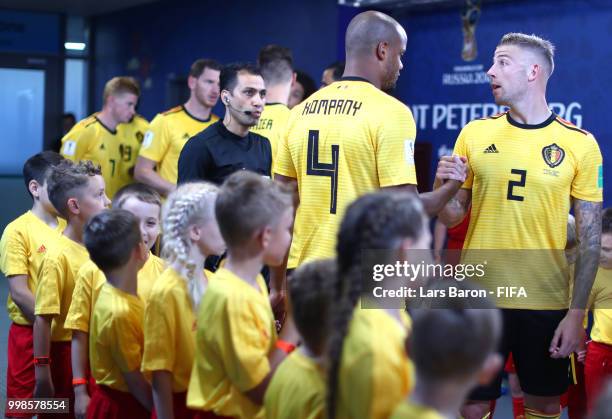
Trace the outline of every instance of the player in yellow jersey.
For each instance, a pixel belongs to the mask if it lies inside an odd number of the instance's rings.
[[[488,74],[496,103],[510,107],[509,112],[470,122],[461,132],[455,145],[455,154],[467,157],[471,171],[462,188],[439,216],[449,227],[459,222],[471,204],[471,219],[464,246],[465,257],[478,253],[478,249],[516,249],[504,252],[504,260],[514,259],[512,265],[503,265],[494,270],[489,266],[487,275],[478,282],[489,290],[510,284],[524,286],[529,292],[527,297],[507,297],[498,300],[498,307],[503,308],[505,331],[501,349],[502,355],[512,352],[521,386],[524,392],[527,418],[543,415],[559,416],[559,396],[567,389],[569,357],[582,339],[584,311],[593,282],[599,256],[603,176],[601,154],[595,138],[589,133],[561,119],[547,108],[546,87],[554,67],[554,47],[550,42],[535,36],[511,33],[503,36],[495,51],[493,62]],[[565,255],[567,217],[570,209],[572,200],[577,230],[578,246],[571,306],[568,311],[568,270]],[[489,410],[487,401],[499,397],[501,375],[492,386],[475,391],[463,412],[466,419],[481,418]]]
[[[594,323],[591,332],[591,342],[588,343],[584,371],[585,386],[588,410],[591,411],[604,387],[604,383],[612,377],[612,208],[607,208],[603,213],[602,221],[601,252],[598,271],[592,291],[591,298],[592,302],[588,307],[593,309]]]
[[[188,100],[185,104],[171,109],[156,116],[151,123],[150,129],[146,134],[140,151],[135,170],[135,177],[138,181],[149,185],[156,189],[162,196],[167,196],[176,186],[178,173],[177,168],[180,152],[187,141],[220,118],[212,113],[212,108],[216,105],[220,92],[219,88],[220,64],[213,60],[207,59],[198,59],[191,66],[188,79],[188,85],[191,92]]]
[[[114,209],[103,212],[93,217],[85,226],[83,240],[92,260],[108,280],[103,286],[91,317],[90,356],[92,374],[97,384],[86,416],[91,419],[149,419],[153,403],[150,384],[140,370],[144,340],[143,325],[144,303],[137,295],[138,274],[145,264],[148,257],[149,249],[143,241],[137,217],[125,210]]]
[[[369,309],[363,309],[358,300],[367,295],[362,278],[362,272],[372,271],[374,263],[392,263],[390,259],[407,255],[412,250],[429,249],[431,237],[421,201],[413,194],[400,192],[380,191],[362,196],[352,203],[347,209],[339,230],[337,247],[338,283],[334,288],[330,335],[327,342],[327,419],[377,419],[388,418],[395,408],[409,393],[415,385],[413,366],[404,349],[404,342],[409,332],[411,321],[404,310],[385,307],[375,300]],[[384,257],[364,257],[364,252],[372,249],[384,251]]]
[[[91,315],[99,294],[106,280],[105,276],[93,261],[89,261],[79,269],[75,282],[71,305],[65,323],[65,328],[72,330],[72,371],[74,380],[80,380],[83,384],[75,385],[75,413],[77,418],[85,416],[90,399],[89,389],[85,384],[89,377],[89,334]],[[161,200],[159,195],[149,186],[138,183],[134,183],[126,186],[119,190],[113,200],[113,208],[126,210],[137,217],[143,242],[149,249],[154,246],[160,231],[160,222]],[[165,267],[163,260],[149,252],[146,262],[138,274],[137,290],[139,296],[146,305],[153,285]]]
[[[117,128],[118,136],[122,137],[122,142],[120,148],[121,159],[120,163],[117,167],[118,171],[118,182],[123,186],[134,182],[134,173],[139,151],[144,139],[144,135],[149,131],[149,123],[142,115],[136,114],[128,123],[119,124]]]
[[[267,419],[323,419],[325,415],[325,346],[330,327],[330,313],[333,303],[332,296],[337,276],[335,260],[324,260],[312,262],[301,267],[292,275],[289,287],[293,320],[300,336],[302,343],[277,369],[265,394],[264,407]]]
[[[407,36],[400,24],[392,18],[379,12],[368,11],[357,15],[348,26],[346,34],[346,65],[343,79],[316,92],[299,105],[292,109],[285,137],[279,148],[275,165],[275,179],[295,185],[300,195],[287,267],[292,269],[309,260],[333,256],[338,225],[348,204],[363,194],[382,188],[394,188],[417,193],[414,154],[416,128],[410,108],[384,92],[394,87],[403,66],[401,60],[406,48]],[[465,164],[457,158],[453,170],[437,175],[455,179],[445,183],[442,189],[420,195],[427,213],[436,214],[459,188],[465,177]],[[282,268],[273,274],[272,292],[276,293],[282,285],[284,272]]]
[[[35,381],[32,340],[33,336],[32,325],[34,318],[34,294],[38,281],[39,268],[47,251],[54,243],[65,226],[64,219],[57,219],[57,213],[48,196],[48,178],[53,167],[63,160],[59,154],[49,151],[45,151],[28,158],[23,167],[23,175],[26,187],[33,200],[33,204],[31,209],[7,225],[0,241],[0,269],[7,279],[9,291],[7,309],[11,323],[8,334],[6,398],[32,398]],[[7,417],[27,417],[28,415],[11,414]]]
[[[471,389],[477,385],[490,382],[496,376],[502,365],[502,358],[496,351],[502,332],[501,314],[489,300],[479,301],[476,309],[473,301],[457,298],[437,297],[432,308],[418,309],[411,312],[413,320],[411,336],[406,340],[406,350],[414,361],[416,374],[416,385],[412,394],[394,409],[391,419],[432,419],[455,418]],[[449,292],[449,280],[432,285],[432,289]],[[452,285],[465,289],[475,289],[467,284],[453,281]]]
[[[71,301],[75,278],[80,267],[89,260],[88,252],[82,244],[82,235],[83,227],[88,219],[101,211],[110,203],[105,193],[104,180],[98,168],[88,161],[75,164],[69,161],[63,161],[53,169],[49,179],[49,198],[55,208],[68,222],[63,234],[57,240],[55,246],[48,251],[40,268],[39,279],[35,295],[34,352],[35,374],[36,378],[35,397],[70,398],[70,413],[74,412],[74,394],[71,381],[72,377],[70,349],[71,332],[63,326]]]
[[[286,126],[290,111],[287,105],[292,84],[295,80],[295,74],[293,70],[293,59],[291,51],[287,48],[277,45],[268,45],[260,50],[257,62],[266,87],[266,104],[257,125],[250,130],[269,139],[272,151],[272,164],[274,164],[279,144],[284,135]]]
[[[61,153],[64,157],[73,161],[90,160],[101,167],[107,190],[108,196],[112,198],[118,189],[133,180],[127,175],[129,166],[134,163],[131,153],[134,139],[121,135],[130,133],[118,128],[119,124],[128,122],[134,117],[140,91],[138,84],[132,77],[115,77],[107,82],[104,89],[102,110],[76,124],[70,132],[62,138],[62,146]]]

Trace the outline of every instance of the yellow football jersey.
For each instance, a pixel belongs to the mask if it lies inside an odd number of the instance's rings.
[[[480,285],[496,294],[498,307],[513,308],[567,309],[569,272],[564,252],[567,236],[567,219],[570,208],[570,197],[588,201],[602,202],[602,158],[597,142],[591,134],[574,126],[554,115],[539,125],[525,125],[516,121],[506,112],[495,116],[473,121],[464,127],[457,140],[454,153],[467,157],[471,171],[462,188],[472,189],[471,218],[464,245],[464,263],[488,263],[485,276],[477,280]],[[508,295],[503,287],[524,286],[527,296]],[[484,251],[480,249],[504,249],[504,252]]]
[[[130,392],[122,374],[139,370],[142,358],[144,342],[143,324],[144,312],[144,304],[138,296],[127,293],[106,282],[102,287],[92,314],[91,331],[89,338],[89,357],[92,374],[98,385],[104,385],[119,391]]]
[[[178,161],[181,151],[185,144],[189,139],[197,134],[219,119],[217,116],[211,113],[207,120],[201,120],[190,114],[188,112],[184,106],[178,106],[165,112],[158,114],[151,122],[149,131],[146,132],[145,137],[139,155],[157,163],[157,170],[160,176],[169,182],[176,184],[178,175]]]
[[[275,372],[265,393],[264,408],[267,419],[323,419],[325,415],[326,380],[325,371],[321,363],[305,355],[299,348],[293,352],[280,364]]]
[[[76,277],[80,267],[89,260],[89,254],[83,245],[72,240],[61,234],[53,247],[49,249],[42,263],[38,277],[39,279],[35,295],[35,315],[53,315],[51,327],[51,341],[70,341],[72,336],[71,330],[65,328],[65,320],[71,304]]]
[[[52,229],[31,211],[28,211],[7,225],[0,241],[0,269],[6,276],[27,275],[27,287],[35,294],[40,267],[48,249],[53,245],[66,225],[65,220],[59,218],[57,227]],[[9,293],[7,301],[7,310],[10,318],[15,324],[26,325],[31,324],[11,298]]]
[[[612,345],[612,269],[606,269],[599,267],[597,274],[591,293],[591,299],[592,303],[588,306],[593,309],[594,321],[593,327],[591,333],[591,340],[608,345]]]
[[[444,419],[444,417],[437,411],[430,407],[425,406],[416,404],[413,401],[407,400],[398,405],[389,419]]]
[[[337,417],[344,418],[382,419],[389,417],[393,410],[409,393],[415,385],[414,368],[412,363],[408,358],[403,346],[411,325],[411,320],[404,311],[400,312],[401,324],[383,309],[361,309],[358,305],[354,312],[343,346],[339,377],[337,409]]]
[[[121,159],[117,167],[118,181],[123,186],[134,182],[134,168],[145,133],[149,130],[149,122],[143,117],[137,114],[131,121],[117,126],[117,134],[121,139],[120,149]]]
[[[270,141],[272,152],[272,165],[274,168],[279,143],[281,142],[285,132],[286,126],[290,113],[289,107],[281,103],[267,103],[265,106],[257,125],[250,130],[265,137]]]
[[[285,136],[279,147],[275,164],[275,173],[297,179],[300,201],[296,216],[288,266],[293,268],[309,260],[334,256],[337,229],[347,206],[358,197],[379,188],[416,183],[414,160],[414,149],[416,129],[413,117],[408,107],[363,79],[345,78],[318,91],[291,111]]]
[[[244,394],[261,383],[270,371],[268,356],[274,349],[277,336],[274,318],[270,305],[266,286],[262,276],[257,275],[258,290],[225,268],[217,270],[201,303],[198,316],[196,350],[187,398],[187,405],[193,409],[212,411],[217,415],[238,418],[254,418],[259,419],[264,417],[264,409]]]
[[[101,167],[103,177],[105,181],[106,193],[109,198],[113,197],[117,190],[124,186],[120,174],[120,166],[123,156],[122,157],[123,144],[117,130],[112,130],[104,125],[98,118],[96,113],[74,126],[62,139],[62,144],[61,153],[64,157],[73,161],[90,160]]]

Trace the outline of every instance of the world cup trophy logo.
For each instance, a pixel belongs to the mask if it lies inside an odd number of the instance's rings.
[[[473,61],[477,56],[477,45],[475,33],[477,24],[481,14],[481,4],[482,0],[466,0],[465,7],[461,14],[463,39],[462,57],[464,61]]]

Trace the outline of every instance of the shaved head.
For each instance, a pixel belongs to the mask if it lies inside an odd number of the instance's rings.
[[[347,60],[352,58],[371,54],[375,54],[378,45],[382,42],[390,44],[396,42],[400,42],[407,38],[406,33],[399,23],[391,17],[385,14],[374,11],[366,11],[355,16],[351,21],[347,29],[345,41]]]
[[[389,92],[393,90],[396,84],[400,71],[403,67],[402,58],[406,48],[407,38],[406,32],[396,20],[385,14],[374,11],[368,11],[359,14],[352,19],[347,29],[345,41],[346,47],[346,61],[345,76],[358,76],[366,79],[385,92]]]

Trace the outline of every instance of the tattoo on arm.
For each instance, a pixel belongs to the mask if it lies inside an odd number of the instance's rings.
[[[597,272],[600,254],[601,226],[601,217],[602,203],[598,202],[592,202],[574,199],[574,207],[578,242],[574,286],[571,308],[586,309],[592,286]]]

